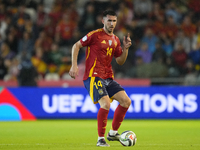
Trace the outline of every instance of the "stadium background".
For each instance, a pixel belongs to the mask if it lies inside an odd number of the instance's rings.
[[[200,118],[198,106],[199,101],[200,67],[200,19],[199,15],[200,9],[200,2],[196,0],[126,0],[122,1],[116,0],[55,0],[0,0],[0,81],[1,91],[0,95],[1,117],[2,120],[23,120],[23,111],[31,113],[28,119],[45,118],[95,118],[96,112],[91,108],[84,112],[81,112],[82,108],[87,101],[88,95],[83,87],[82,78],[84,70],[85,48],[81,49],[78,61],[80,73],[76,80],[71,79],[68,74],[71,62],[71,48],[74,43],[90,31],[102,27],[101,19],[103,10],[111,8],[117,12],[118,18],[118,23],[116,27],[115,34],[122,40],[124,35],[130,32],[133,44],[130,48],[128,57],[126,63],[122,66],[118,66],[115,61],[112,62],[116,80],[126,88],[129,96],[132,96],[132,108],[126,117],[131,118]],[[74,97],[78,97],[75,102],[71,103]],[[45,109],[51,111],[44,114]],[[39,114],[33,110],[41,110]],[[47,115],[52,113],[53,111],[56,115]]]
[[[93,29],[102,28],[101,19],[101,11],[107,8],[113,8],[118,13],[118,24],[114,33],[121,39],[129,32],[131,36],[133,44],[130,49],[126,64],[118,67],[113,60],[113,69],[115,73],[115,78],[126,90],[132,101],[124,121],[119,130],[119,134],[126,130],[131,130],[135,132],[138,140],[134,150],[147,150],[151,149],[158,150],[174,149],[179,150],[199,150],[200,128],[200,86],[200,78],[199,74],[200,66],[200,19],[199,15],[200,9],[200,0],[194,0],[80,0],[0,0],[0,149],[15,150],[35,149],[39,150],[54,149],[82,150],[83,149],[92,150],[96,149],[96,117],[99,105],[93,105],[87,92],[83,86],[82,79],[84,68],[85,49],[81,49],[79,60],[79,67],[80,73],[77,80],[72,80],[69,76],[71,45]],[[112,117],[117,104],[114,100],[111,106],[106,133],[108,132],[112,123]],[[119,142],[109,142],[111,150],[124,149]]]

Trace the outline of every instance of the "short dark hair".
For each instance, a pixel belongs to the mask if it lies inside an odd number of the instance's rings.
[[[104,17],[108,16],[106,15],[117,16],[116,12],[112,10],[105,10],[103,13],[103,17]]]

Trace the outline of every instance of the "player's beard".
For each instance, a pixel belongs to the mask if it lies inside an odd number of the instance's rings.
[[[109,33],[113,33],[114,28],[108,28],[108,26],[105,26],[105,28],[108,32]]]

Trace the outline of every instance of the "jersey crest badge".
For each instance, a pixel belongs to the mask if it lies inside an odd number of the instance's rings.
[[[98,92],[101,96],[103,93],[104,93],[102,89],[99,89]]]
[[[114,45],[115,43],[115,48],[117,46],[117,42],[115,40]]]
[[[106,44],[106,41],[104,40],[100,43]]]
[[[112,44],[112,40],[109,40],[109,46],[113,45]]]

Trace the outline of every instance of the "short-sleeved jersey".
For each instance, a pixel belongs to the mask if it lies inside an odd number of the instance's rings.
[[[112,68],[111,63],[113,56],[115,57],[115,58],[120,56],[122,53],[122,49],[121,44],[118,37],[113,34],[114,35],[109,35],[105,32],[103,28],[102,29],[98,29],[90,32],[81,39],[80,41],[82,45],[83,46],[87,46],[86,53],[86,59],[85,66],[86,66],[84,75],[83,80],[85,80],[89,77],[99,77],[103,79],[112,78],[113,80],[114,76]]]

